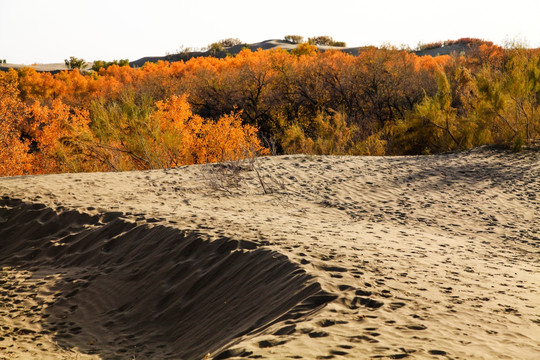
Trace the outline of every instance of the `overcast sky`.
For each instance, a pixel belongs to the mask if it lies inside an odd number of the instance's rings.
[[[0,59],[6,59],[10,63],[41,63],[62,62],[71,55],[88,60],[138,59],[145,56],[161,56],[174,51],[182,45],[199,48],[221,39],[233,37],[249,43],[272,39],[280,39],[289,34],[306,36],[328,35],[351,46],[378,45],[387,43],[398,46],[404,44],[414,47],[420,42],[424,43],[463,37],[481,38],[500,44],[510,39],[526,40],[529,46],[540,47],[540,0],[371,0],[367,1],[359,0],[278,0],[268,1],[246,0],[177,0],[91,0],[0,0]]]

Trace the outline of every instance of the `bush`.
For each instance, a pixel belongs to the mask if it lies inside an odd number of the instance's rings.
[[[309,121],[300,122],[293,124],[285,130],[281,142],[285,153],[297,153],[323,155],[334,155],[357,154],[354,139],[357,130],[355,126],[347,124],[346,114],[334,111],[329,114],[321,112]]]
[[[226,38],[228,39],[223,39],[218,42],[222,47],[227,48],[237,45],[241,45],[243,43],[237,38]]]
[[[185,59],[189,59],[192,52],[196,51],[195,49],[182,45],[172,53],[167,52],[166,55],[166,59],[170,61],[172,60]]]
[[[285,41],[288,41],[295,44],[299,44],[303,42],[303,36],[297,35],[286,35],[284,38]]]
[[[222,44],[218,43],[213,43],[208,46],[208,51],[211,55],[215,56],[219,54],[224,52],[224,48]]]
[[[173,96],[161,101],[154,101],[152,97],[143,96],[133,91],[127,91],[116,101],[106,103],[95,100],[91,105],[92,130],[96,135],[98,142],[94,147],[95,151],[93,157],[97,158],[110,170],[125,170],[165,168],[182,165],[240,159],[253,154],[246,154],[246,149],[250,149],[254,152],[265,152],[257,137],[257,129],[248,125],[242,125],[239,113],[220,116],[217,120],[209,120],[197,115],[192,112],[186,96]]]
[[[308,43],[300,43],[296,48],[291,51],[291,54],[294,55],[298,56],[305,55],[313,55],[317,54],[318,50],[317,50],[316,46]]]
[[[91,69],[95,71],[100,71],[98,70],[102,68],[106,69],[112,65],[125,66],[129,66],[129,60],[127,59],[120,59],[122,60],[118,60],[108,61],[98,60],[94,61],[93,65]]]
[[[84,69],[84,66],[85,68],[87,64],[84,59],[80,59],[73,56],[71,56],[70,59],[65,59],[65,66],[72,70],[75,69]]]
[[[318,36],[316,37],[308,38],[308,42],[309,44],[325,46],[327,46],[346,47],[346,43],[341,41],[334,41],[332,37],[328,36]]]

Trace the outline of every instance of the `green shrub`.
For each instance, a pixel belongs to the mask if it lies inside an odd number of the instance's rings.
[[[208,51],[210,54],[215,56],[219,54],[224,52],[224,47],[219,43],[213,43],[208,46]]]
[[[100,71],[98,70],[102,68],[106,69],[112,65],[125,66],[129,66],[129,60],[127,59],[122,59],[118,60],[108,61],[98,60],[94,61],[93,65],[91,69],[95,71]]]
[[[328,36],[318,36],[314,37],[308,38],[308,42],[309,44],[325,46],[327,46],[346,47],[346,43],[341,41],[334,41],[332,37]]]
[[[65,66],[72,70],[75,69],[84,69],[84,66],[85,68],[87,64],[84,59],[80,59],[73,56],[72,55],[69,59],[65,59]]]

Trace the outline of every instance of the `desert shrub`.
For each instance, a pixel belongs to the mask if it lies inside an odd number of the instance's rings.
[[[313,45],[332,46],[341,47],[345,47],[347,43],[340,41],[334,41],[332,37],[328,36],[318,36],[314,37],[308,38],[308,43]]]
[[[192,113],[186,96],[173,96],[168,99],[154,102],[152,98],[138,96],[133,92],[127,92],[117,101],[109,104],[94,102],[91,110],[92,122],[91,126],[99,141],[96,147],[96,156],[104,164],[115,170],[163,168],[182,165],[237,159],[246,156],[245,149],[253,149],[253,151],[265,151],[257,137],[255,127],[241,124],[241,119],[238,113],[221,116],[217,121],[208,120]]]
[[[357,151],[359,155],[376,156],[382,156],[387,154],[388,141],[383,138],[386,137],[383,130],[373,134],[369,136],[365,139],[359,142],[357,146]]]
[[[286,129],[282,138],[282,147],[285,153],[294,153],[315,154],[320,155],[325,154],[336,155],[353,154],[357,153],[354,140],[356,130],[354,126],[347,124],[346,117],[343,113],[333,112],[329,114],[321,112],[308,123],[294,123]]]
[[[503,71],[496,69],[484,67],[477,77],[479,98],[475,107],[478,121],[483,123],[491,134],[492,140],[496,143],[502,144],[517,151],[524,145],[534,143],[540,136],[540,55],[523,49],[516,49],[511,51],[509,58]]]
[[[77,58],[73,56],[72,55],[69,59],[65,59],[65,64],[67,68],[72,70],[74,69],[78,69],[80,70],[85,68],[87,64],[84,59],[80,58]]]
[[[318,45],[328,45],[328,46],[332,44],[334,40],[329,36],[315,36],[317,37],[312,37],[308,38],[308,42],[309,44]]]
[[[228,39],[223,39],[218,42],[222,47],[227,48],[242,44],[242,42],[240,39],[236,38],[226,38]]]
[[[477,47],[482,45],[493,46],[493,42],[487,41],[481,39],[473,38],[460,38],[456,40],[439,41],[430,43],[419,43],[416,48],[417,51],[434,49],[452,45],[460,44],[469,46],[470,47]]]
[[[208,51],[211,55],[216,56],[224,52],[224,48],[222,44],[218,43],[210,43],[212,44],[208,45]]]
[[[291,54],[297,56],[309,56],[317,54],[318,51],[315,45],[307,43],[300,43],[296,48],[291,51]]]
[[[166,54],[166,58],[168,61],[175,60],[183,59],[184,60],[189,59],[192,52],[196,51],[197,50],[191,47],[187,47],[183,45],[182,44],[179,48],[172,52],[167,52]]]
[[[124,66],[129,66],[129,60],[127,59],[122,59],[118,60],[108,61],[99,60],[95,60],[92,65],[91,70],[98,71],[103,68],[103,69],[107,69],[109,67],[113,65],[117,65],[121,67]]]
[[[409,113],[405,119],[390,126],[391,141],[391,153],[417,154],[422,153],[427,154],[443,152],[453,150],[462,150],[472,145],[476,126],[468,113],[460,113],[454,104],[454,94],[449,80],[445,72],[440,72],[438,78],[438,92],[433,96],[427,96]]]
[[[303,42],[304,37],[299,35],[286,35],[284,38],[284,40],[290,42],[294,44],[299,44]]]

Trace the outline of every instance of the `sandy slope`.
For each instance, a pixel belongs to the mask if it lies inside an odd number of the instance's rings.
[[[540,243],[540,153],[510,154],[484,148],[465,153],[423,157],[317,157],[291,156],[258,159],[258,168],[273,193],[264,195],[255,171],[243,170],[234,176],[220,165],[194,166],[147,172],[70,174],[0,179],[0,300],[0,358],[86,359],[202,358],[208,353],[217,358],[343,358],[540,359],[539,247]],[[234,179],[240,180],[240,188],[229,185]]]

